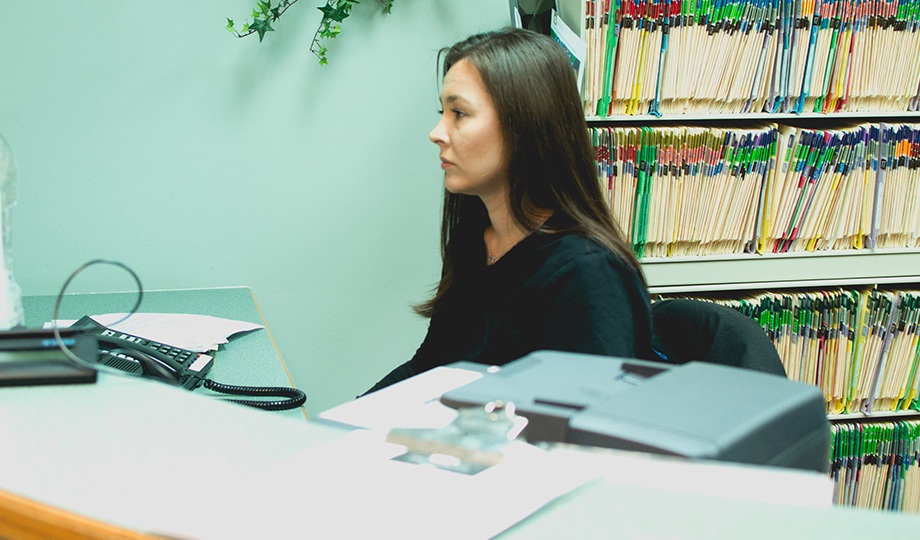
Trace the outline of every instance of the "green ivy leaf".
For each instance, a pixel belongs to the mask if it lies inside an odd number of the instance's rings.
[[[252,21],[250,28],[257,32],[259,36],[259,41],[262,41],[266,32],[275,30],[270,26],[270,21],[267,19],[259,19],[257,18]]]
[[[348,17],[353,6],[352,5],[353,3],[357,3],[350,0],[346,0],[346,3],[340,4],[338,9],[337,16],[342,18],[337,19],[338,23]]]
[[[329,0],[325,6],[317,8],[324,13],[324,19],[329,19],[337,22],[341,22],[348,17],[354,0],[346,0],[343,2],[335,3],[335,0]]]
[[[226,29],[231,33],[235,31],[234,27],[235,25],[233,20],[228,18],[227,17],[227,22]]]
[[[321,7],[316,8],[323,13],[323,19],[331,19],[334,12],[335,8],[332,4],[333,0],[329,0],[329,3]]]

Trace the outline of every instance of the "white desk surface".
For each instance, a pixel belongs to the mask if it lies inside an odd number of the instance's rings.
[[[111,524],[135,530],[186,538],[362,537],[469,538],[478,514],[503,511],[505,499],[538,487],[544,481],[538,473],[518,487],[480,500],[450,502],[450,493],[408,491],[412,483],[395,481],[392,472],[377,474],[374,466],[331,452],[315,452],[348,436],[346,431],[317,422],[304,422],[222,402],[152,381],[104,378],[96,385],[69,386],[65,393],[51,386],[2,390],[0,399],[0,489]],[[599,478],[551,504],[504,533],[509,538],[609,537],[638,538],[873,538],[882,530],[887,537],[912,538],[920,526],[920,517],[838,508],[763,503],[751,495],[760,488],[774,490],[814,485],[814,476],[769,469],[662,461],[660,470],[655,468],[656,458],[626,454],[584,454],[574,460],[591,460]],[[711,494],[707,485],[696,485],[699,478],[725,482],[735,499]],[[649,471],[648,480],[642,480],[641,470]],[[444,522],[445,515],[459,522]]]
[[[98,384],[9,388],[0,389],[0,489],[108,523],[140,531],[167,531],[193,537],[242,538],[244,532],[255,533],[264,521],[289,525],[290,520],[275,518],[272,501],[276,497],[297,496],[297,491],[310,486],[285,486],[283,479],[265,478],[271,489],[257,492],[257,471],[342,434],[340,430],[318,425],[307,427],[305,421],[219,401],[154,381],[100,375]]]
[[[734,538],[757,539],[794,538],[913,538],[920,529],[920,518],[909,515],[830,507],[822,497],[809,496],[793,505],[776,502],[809,490],[821,493],[827,479],[820,475],[754,467],[682,462],[622,453],[557,452],[564,457],[559,470],[538,471],[523,481],[474,500],[458,498],[452,489],[420,489],[412,474],[402,477],[369,461],[336,451],[343,440],[353,435],[343,428],[229,404],[153,381],[103,375],[97,384],[0,389],[0,490],[128,529],[190,539],[399,537],[406,538],[476,538],[482,516],[505,511],[507,500],[539,489],[568,466],[591,469],[596,479],[563,496],[500,535],[509,538]]]

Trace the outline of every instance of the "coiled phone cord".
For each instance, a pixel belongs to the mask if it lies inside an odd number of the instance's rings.
[[[224,399],[226,401],[272,411],[294,409],[304,404],[307,396],[300,390],[296,388],[280,387],[259,387],[230,385],[217,382],[206,378],[203,383],[204,387],[215,392],[231,395],[259,397],[284,397],[288,399],[271,401]]]

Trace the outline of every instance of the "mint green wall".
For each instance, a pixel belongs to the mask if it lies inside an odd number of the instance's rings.
[[[330,44],[330,66],[321,67],[308,51],[323,0],[304,0],[291,8],[261,45],[254,36],[239,41],[223,29],[227,17],[243,21],[256,0],[124,2],[115,0],[22,2],[0,1],[0,130],[14,151],[19,171],[18,204],[13,210],[12,267],[24,294],[55,294],[70,272],[90,258],[114,258],[134,268],[148,289],[251,285],[297,386],[308,392],[311,414],[351,399],[412,354],[424,335],[426,322],[410,312],[409,305],[424,298],[439,277],[438,228],[442,186],[437,149],[426,136],[437,120],[436,50],[470,34],[508,24],[506,0],[396,0],[392,15],[384,15],[376,0],[363,0],[347,21],[341,38]],[[114,268],[94,267],[73,284],[72,292],[130,290],[133,282]]]

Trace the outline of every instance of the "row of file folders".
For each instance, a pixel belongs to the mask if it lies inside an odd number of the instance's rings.
[[[811,251],[892,248],[915,248],[920,246],[920,124],[861,123],[833,129],[800,128],[777,124],[743,128],[685,126],[663,127],[590,127],[596,153],[597,173],[614,217],[640,258],[654,258],[744,253],[777,253]]]
[[[920,290],[891,290],[875,287],[861,290],[834,289],[815,291],[775,291],[761,292],[738,298],[704,298],[740,311],[757,322],[775,346],[789,379],[817,386],[823,393],[828,414],[888,414],[900,411],[920,411]]]
[[[891,422],[869,423],[840,423],[832,426],[831,477],[834,483],[834,504],[845,506],[920,513],[920,420],[903,420]]]
[[[649,114],[675,115],[697,113],[784,113],[858,111],[917,111],[920,80],[920,11],[917,0],[560,0],[556,2],[563,20],[587,44],[583,89],[586,114],[602,116]]]

